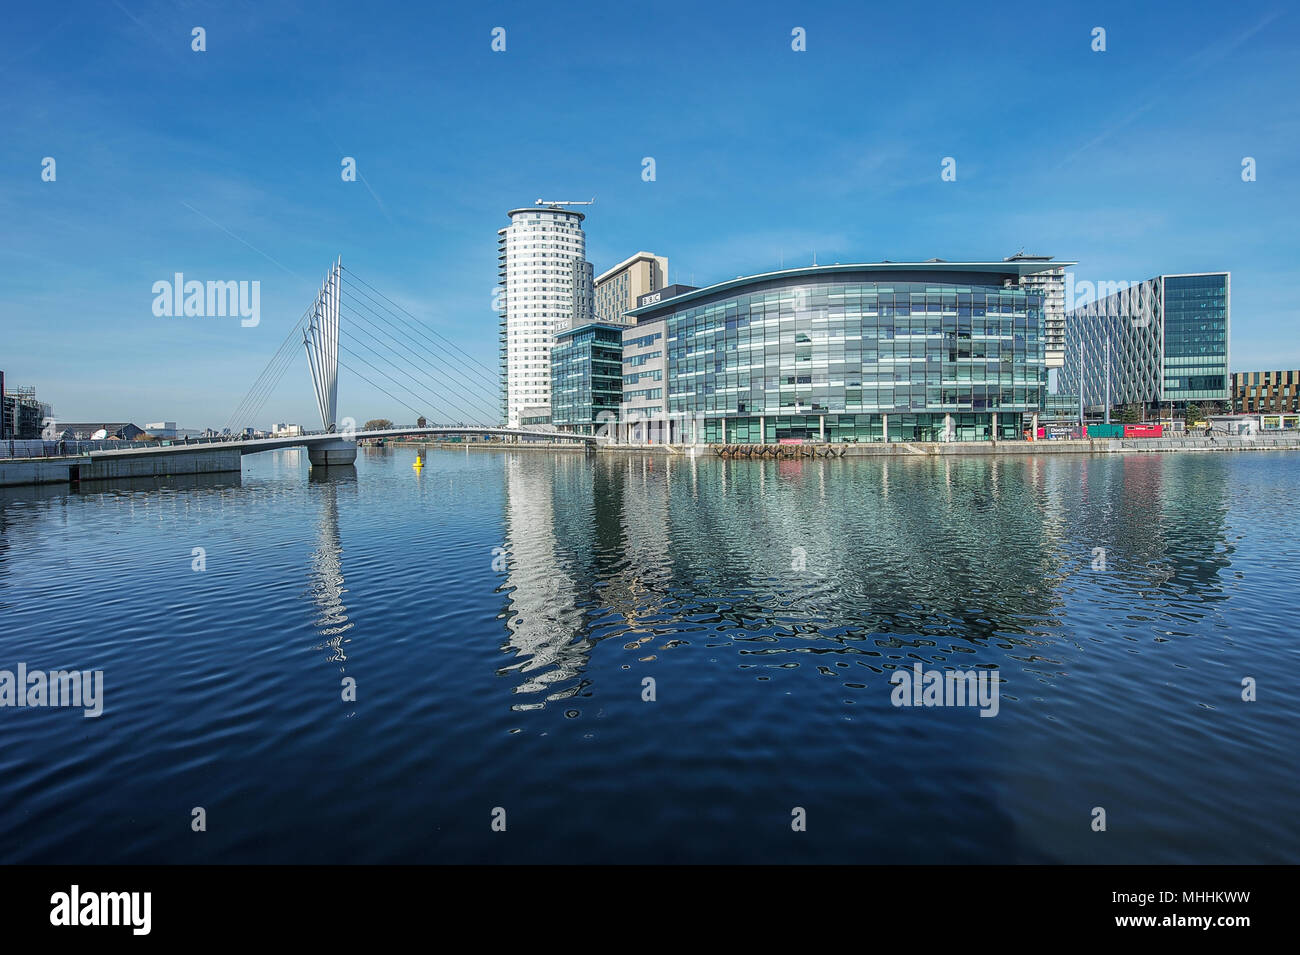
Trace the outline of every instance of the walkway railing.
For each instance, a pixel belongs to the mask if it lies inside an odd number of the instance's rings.
[[[11,458],[27,458],[60,457],[86,455],[96,451],[105,451],[217,444],[245,440],[242,436],[219,436],[181,439],[171,439],[147,441],[133,441],[108,439],[92,440],[56,440],[34,439],[23,440],[11,439],[0,442],[0,459]]]
[[[332,434],[340,438],[359,438],[369,440],[369,433],[363,430],[355,432],[312,430],[293,434],[227,435],[134,441],[110,439],[82,440],[9,439],[0,442],[0,459],[65,457],[88,455],[94,452],[216,445],[247,441],[325,437]],[[416,432],[431,429],[445,429],[451,431],[463,428],[472,431],[493,430],[492,426],[457,424],[409,425],[397,425],[385,431],[409,431]],[[573,437],[560,432],[536,430],[528,428],[522,430],[536,433],[539,438],[562,439]]]

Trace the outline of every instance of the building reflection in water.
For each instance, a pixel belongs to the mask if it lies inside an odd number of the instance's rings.
[[[338,501],[340,493],[355,493],[357,477],[354,465],[324,469],[312,469],[308,480],[319,504],[316,547],[313,552],[310,575],[310,595],[318,614],[312,623],[322,641],[312,649],[326,652],[328,661],[339,664],[340,672],[345,672],[347,633],[352,627],[343,598],[345,590],[342,568],[342,546],[339,527]]]
[[[1230,565],[1235,548],[1227,539],[1230,461],[1219,455],[1182,455],[1136,454],[1122,457],[1088,458],[1081,466],[1062,473],[1065,482],[1075,474],[1074,487],[1064,487],[1056,495],[1065,500],[1068,517],[1063,528],[1074,552],[1092,553],[1092,548],[1105,548],[1106,572],[1123,575],[1136,596],[1181,599],[1191,595],[1202,601],[1225,597],[1220,573]]]
[[[584,634],[584,619],[568,553],[559,546],[555,527],[557,482],[563,493],[564,506],[590,509],[588,466],[582,456],[516,452],[505,457],[505,548],[507,555],[506,578],[502,588],[508,595],[506,649],[516,660],[498,670],[499,675],[518,674],[524,678],[513,691],[531,698],[515,704],[514,709],[538,709],[547,702],[573,697],[585,687],[581,677],[593,641]]]
[[[672,558],[668,535],[670,491],[674,469],[688,468],[692,476],[692,498],[696,493],[697,460],[681,465],[667,458],[628,458],[610,460],[606,479],[618,488],[621,558],[613,561],[605,595],[608,605],[619,613],[625,622],[628,649],[635,649],[649,643],[665,621],[665,609],[671,600],[672,580]]]
[[[584,693],[590,683],[586,671],[592,649],[604,639],[616,638],[629,650],[639,650],[655,637],[657,623],[662,625],[672,584],[668,506],[673,470],[695,465],[670,463],[661,457],[613,457],[592,462],[581,455],[512,455],[506,462],[506,547],[509,559],[504,589],[508,594],[506,647],[517,659],[498,673],[525,676],[514,692],[542,698],[515,704],[515,709],[529,709]]]
[[[633,654],[624,662],[647,661],[683,642],[732,643],[749,666],[790,665],[791,653],[845,654],[820,668],[858,664],[879,674],[917,659],[943,666],[1014,666],[1042,679],[1064,678],[1075,602],[1096,601],[1099,587],[1141,599],[1158,590],[1157,610],[1195,590],[1200,601],[1224,592],[1219,576],[1232,551],[1224,545],[1228,465],[1222,460],[1182,461],[1158,455],[1119,457],[1052,456],[1003,459],[990,456],[752,461],[650,456],[518,455],[508,459],[506,489],[508,569],[507,648],[518,658],[499,672],[526,676],[515,692],[556,700],[582,693],[590,681],[589,656],[596,643],[611,639]],[[1104,548],[1111,578],[1095,576],[1095,549]]]

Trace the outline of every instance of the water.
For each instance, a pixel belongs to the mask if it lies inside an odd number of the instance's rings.
[[[0,669],[103,669],[104,716],[88,720],[76,709],[0,708],[0,862],[756,861],[933,862],[1300,862],[1295,595],[1300,456],[1277,453],[758,462],[435,450],[417,473],[411,449],[369,449],[352,469],[319,481],[299,451],[247,457],[242,477],[0,492]],[[914,665],[995,668],[1002,682],[996,718],[969,708],[894,708],[889,673]],[[1244,677],[1257,680],[1258,701],[1241,700]],[[206,810],[207,831],[191,831],[193,807]],[[807,832],[791,831],[794,807],[806,811]],[[1106,810],[1107,832],[1092,831],[1094,807]],[[343,700],[342,680],[356,679],[356,702]],[[506,832],[490,828],[496,808],[505,809]]]

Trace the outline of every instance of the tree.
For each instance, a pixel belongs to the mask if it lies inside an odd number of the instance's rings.
[[[366,422],[363,429],[367,431],[376,430],[385,430],[394,428],[393,422],[387,419],[372,419]]]
[[[1201,407],[1198,403],[1191,402],[1186,406],[1185,413],[1185,421],[1189,427],[1195,422],[1203,419],[1203,412]]]
[[[1133,424],[1140,423],[1143,419],[1142,411],[1137,404],[1130,403],[1123,406],[1120,413],[1120,423],[1129,424]]]

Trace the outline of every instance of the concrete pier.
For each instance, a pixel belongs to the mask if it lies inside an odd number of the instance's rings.
[[[357,457],[357,442],[340,439],[329,442],[313,444],[308,447],[308,458],[312,468],[324,468],[354,465]]]

